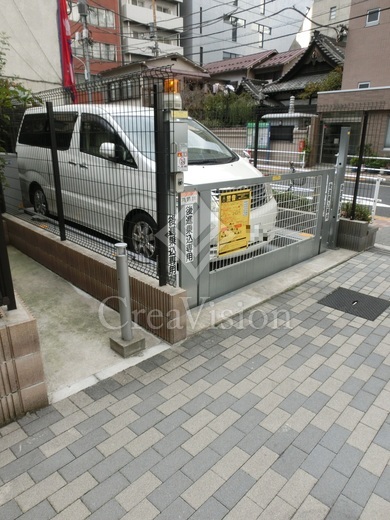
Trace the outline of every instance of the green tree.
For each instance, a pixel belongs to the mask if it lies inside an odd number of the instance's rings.
[[[327,74],[323,80],[316,82],[311,82],[307,84],[303,93],[298,97],[302,99],[307,99],[316,96],[318,92],[327,91],[340,90],[342,82],[342,76],[343,70],[341,66],[337,67],[328,74]]]

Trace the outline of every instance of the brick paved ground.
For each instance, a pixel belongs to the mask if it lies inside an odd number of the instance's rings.
[[[206,330],[157,356],[47,408],[0,429],[0,518],[6,520],[84,519],[179,520],[257,519],[300,520],[388,520],[390,516],[390,307],[373,322],[323,306],[318,301],[340,286],[388,300],[390,296],[390,252],[375,250],[361,254],[320,276],[219,327]]]

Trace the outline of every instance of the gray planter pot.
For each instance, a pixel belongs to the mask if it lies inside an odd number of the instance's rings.
[[[357,251],[358,252],[366,250],[374,246],[377,232],[379,227],[371,224],[366,221],[362,221],[352,220],[340,217],[337,240],[337,246],[341,248]]]

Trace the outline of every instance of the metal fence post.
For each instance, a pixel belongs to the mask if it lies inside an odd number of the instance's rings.
[[[65,228],[65,222],[64,217],[62,196],[60,179],[58,158],[57,149],[57,145],[55,131],[54,121],[53,104],[52,102],[46,102],[46,106],[47,110],[51,145],[51,150],[53,170],[53,174],[55,190],[57,210],[59,228],[61,241],[66,241]]]
[[[351,211],[351,220],[354,220],[355,216],[357,202],[357,198],[359,189],[360,180],[362,161],[363,163],[365,144],[367,131],[368,121],[368,112],[364,112],[361,140],[359,150],[358,166],[357,167],[355,185],[352,204]]]

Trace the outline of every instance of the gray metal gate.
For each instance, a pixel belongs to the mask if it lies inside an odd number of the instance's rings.
[[[243,187],[238,181],[225,183],[215,188],[212,183],[200,185],[180,195],[178,247],[180,286],[187,290],[188,304],[191,308],[240,288],[317,255],[328,247],[328,240],[336,222],[338,209],[334,202],[336,168],[322,170],[316,170],[249,179]],[[255,230],[251,229],[245,242],[238,230],[246,225],[239,215],[250,192],[251,212],[257,211],[261,218]],[[232,210],[222,211],[224,204],[232,204]],[[227,231],[232,236],[226,247],[226,238]]]

